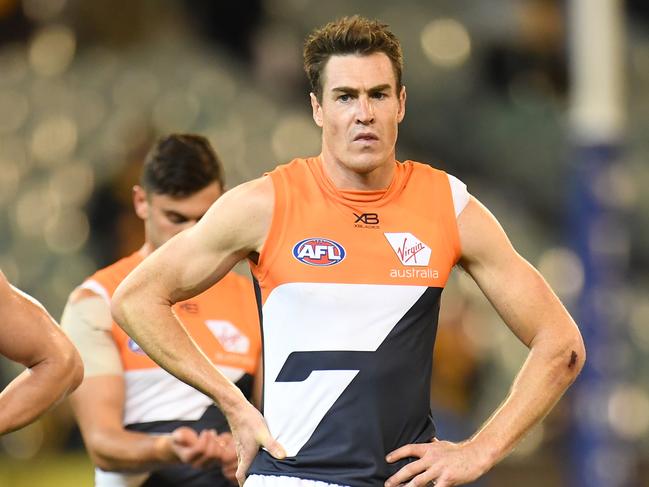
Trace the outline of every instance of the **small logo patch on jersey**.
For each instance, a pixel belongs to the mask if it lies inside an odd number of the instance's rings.
[[[227,352],[244,354],[248,352],[250,347],[250,339],[240,331],[235,325],[228,321],[222,320],[206,320],[205,323],[209,329],[222,346]]]
[[[383,233],[402,264],[408,266],[428,266],[431,255],[431,249],[416,237],[410,233]]]
[[[332,240],[321,238],[307,238],[294,245],[292,253],[294,257],[302,263],[314,266],[331,266],[339,263],[346,257],[346,252],[342,245]]]
[[[376,213],[363,213],[359,215],[354,212],[353,214],[355,218],[354,227],[359,228],[368,228],[375,229],[379,228],[379,215]]]
[[[140,355],[145,355],[145,353],[137,343],[131,338],[129,338],[127,345],[130,351]]]

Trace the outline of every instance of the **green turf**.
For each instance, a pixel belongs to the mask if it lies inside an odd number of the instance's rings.
[[[92,487],[94,475],[92,466],[87,456],[83,453],[76,453],[53,456],[42,456],[29,460],[18,460],[9,458],[5,456],[0,456],[0,487]]]

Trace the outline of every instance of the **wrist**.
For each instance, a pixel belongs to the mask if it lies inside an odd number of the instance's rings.
[[[219,408],[229,421],[236,418],[241,412],[245,411],[250,404],[238,387],[234,386],[227,392],[229,393],[223,395],[217,403],[217,407]]]
[[[173,439],[170,434],[163,434],[165,435],[154,436],[154,448],[156,460],[162,463],[178,463],[180,460],[176,454],[172,446]]]
[[[488,471],[498,462],[501,457],[497,449],[492,442],[487,441],[476,436],[464,442],[465,446],[471,449],[476,460],[477,465],[479,465],[481,471],[481,475]]]

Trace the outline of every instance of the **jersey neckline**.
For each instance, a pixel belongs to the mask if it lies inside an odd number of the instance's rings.
[[[412,170],[412,165],[409,160],[403,163],[395,160],[395,170],[391,182],[387,188],[376,190],[338,189],[324,171],[321,156],[317,156],[307,159],[307,164],[321,187],[332,197],[343,204],[356,206],[360,205],[377,206],[383,206],[400,194],[405,186],[410,174]]]

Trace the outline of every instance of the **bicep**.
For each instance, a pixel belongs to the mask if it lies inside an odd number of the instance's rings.
[[[501,226],[495,218],[482,204],[472,197],[469,203],[458,219],[458,224],[462,249],[460,264],[472,277],[505,322],[521,341],[528,346],[542,330],[546,331],[574,324],[563,306],[538,271],[516,252]]]

